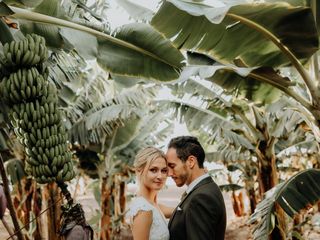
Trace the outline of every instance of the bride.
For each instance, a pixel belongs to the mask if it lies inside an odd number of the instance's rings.
[[[146,149],[140,150],[136,156],[134,163],[134,167],[136,171],[139,186],[137,196],[131,203],[127,214],[130,219],[130,223],[134,240],[169,240],[169,231],[165,217],[169,218],[171,216],[173,209],[158,204],[157,199],[157,193],[164,185],[166,181],[168,173],[168,168],[166,159],[164,153],[159,149],[152,147],[147,147]]]

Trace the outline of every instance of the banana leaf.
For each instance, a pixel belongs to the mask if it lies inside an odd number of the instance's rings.
[[[225,116],[220,115],[218,111],[216,112],[210,109],[206,109],[202,107],[180,100],[170,100],[170,103],[168,103],[168,108],[171,109],[181,116],[181,121],[183,120],[187,124],[188,132],[195,133],[200,130],[205,131],[209,137],[210,141],[221,141],[222,138],[227,142],[234,144],[237,147],[243,147],[247,149],[254,149],[254,147],[248,139],[244,136],[236,132],[238,131],[243,133],[242,125],[234,121],[231,121],[229,116],[223,117]],[[160,102],[166,103],[165,99]]]
[[[239,190],[242,189],[243,189],[243,187],[237,184],[222,184],[224,185],[219,185],[219,187],[221,190],[222,191],[226,191],[226,192]]]
[[[123,26],[115,30],[113,34],[109,34],[102,31],[96,30],[79,23],[72,19],[64,13],[63,9],[57,5],[56,1],[45,1],[32,11],[28,9],[24,9],[11,6],[0,5],[0,12],[4,12],[6,16],[16,18],[23,27],[21,28],[25,34],[30,33],[36,33],[46,38],[49,47],[70,50],[74,48],[84,57],[88,59],[97,59],[98,63],[103,69],[119,75],[162,81],[169,81],[178,78],[180,70],[184,65],[184,57],[179,50],[176,49],[168,39],[148,25],[141,23],[137,23]],[[8,6],[14,13],[10,15],[6,12]]]
[[[31,0],[3,0],[3,2],[9,5],[12,5],[21,7],[25,7],[32,8],[37,6],[43,2],[45,0],[35,0],[29,1]]]
[[[190,81],[190,77],[199,77],[218,85],[225,90],[226,93],[231,94],[236,97],[245,98],[258,104],[266,104],[271,103],[279,99],[285,92],[295,98],[296,96],[287,91],[289,87],[293,86],[296,84],[287,77],[282,76],[275,70],[269,67],[249,68],[237,67],[233,65],[224,66],[218,63],[214,63],[204,55],[199,54],[195,57],[194,53],[191,61],[188,60],[189,63],[198,65],[191,65],[184,67],[179,77],[175,82],[183,82],[187,80]]]
[[[27,175],[24,169],[24,165],[22,161],[14,158],[15,159],[11,159],[5,162],[5,167],[8,174],[10,176],[11,182],[13,185],[21,181],[21,179],[27,176]]]
[[[307,169],[297,174],[286,181],[281,183],[266,193],[265,199],[258,204],[255,212],[251,215],[249,223],[258,222],[253,231],[254,240],[267,240],[274,227],[275,221],[274,222],[275,203],[279,204],[284,211],[292,218],[302,210],[307,209],[320,200],[320,188],[319,184],[320,178],[320,170],[312,169]]]
[[[117,0],[117,4],[118,4],[127,11],[130,16],[131,17],[137,21],[140,21],[147,22],[151,20],[154,13],[149,9],[127,0]]]
[[[179,0],[169,0],[164,2],[159,10],[153,18],[151,24],[168,38],[173,40],[174,45],[178,48],[203,53],[224,64],[234,64],[248,67],[263,66],[274,67],[288,65],[290,61],[268,37],[272,34],[296,56],[299,60],[304,61],[311,57],[318,50],[318,35],[311,9],[306,7],[295,7],[285,2],[269,3],[244,4],[233,6],[227,11],[224,11],[229,8],[218,9],[201,3],[190,2]],[[222,16],[222,22],[214,20]]]

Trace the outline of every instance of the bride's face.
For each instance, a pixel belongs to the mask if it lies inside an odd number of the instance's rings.
[[[148,188],[154,190],[160,190],[164,185],[168,175],[168,170],[167,163],[165,159],[160,157],[151,162],[151,163],[148,168],[149,169],[144,169],[143,174],[143,184]]]

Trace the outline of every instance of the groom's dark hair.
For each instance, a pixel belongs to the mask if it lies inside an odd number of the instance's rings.
[[[168,148],[172,148],[176,149],[177,157],[180,159],[185,163],[188,158],[188,157],[192,155],[196,157],[200,168],[203,168],[203,164],[205,157],[205,153],[203,148],[196,137],[188,136],[181,136],[171,139],[171,140],[168,145]]]

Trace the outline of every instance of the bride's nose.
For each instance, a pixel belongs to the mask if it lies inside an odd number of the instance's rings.
[[[160,170],[157,174],[157,178],[160,179],[164,178],[164,175]]]

